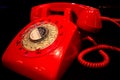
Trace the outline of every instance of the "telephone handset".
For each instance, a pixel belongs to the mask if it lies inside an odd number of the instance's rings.
[[[94,33],[98,31],[102,28],[101,25],[101,20],[104,19],[104,20],[109,18],[102,17],[102,19],[98,9],[91,7],[79,4],[71,3],[59,2],[55,2],[57,3],[51,3],[39,5],[32,8],[31,12],[31,16],[30,18],[31,22],[20,31],[10,44],[2,57],[2,61],[5,66],[13,70],[18,73],[34,80],[57,80],[61,78],[61,77],[72,62],[76,57],[78,55],[78,60],[79,62],[85,66],[93,68],[98,68],[106,66],[109,62],[109,58],[103,50],[99,50],[100,54],[102,55],[104,59],[103,62],[94,63],[86,61],[83,58],[84,55],[91,51],[99,49],[111,49],[115,50],[120,51],[120,48],[115,47],[107,45],[97,45],[97,43],[89,36],[82,39],[81,37],[82,33],[78,30],[78,27],[83,30],[88,32],[92,32]],[[90,40],[95,46],[92,47],[84,50],[79,54],[78,54],[81,46],[80,43],[81,45],[82,40]],[[111,21],[115,23],[120,27],[120,25],[116,22],[112,20]],[[74,13],[75,16],[76,14],[76,20],[75,17],[72,13]],[[75,19],[76,21],[72,20]]]
[[[42,5],[38,5],[38,6],[32,8],[31,15],[31,21],[36,19],[39,18],[48,16],[50,13],[50,11],[59,12],[64,12],[65,19],[66,18],[69,20],[71,20],[72,16],[72,12],[74,12],[77,17],[77,20],[75,24],[82,29],[90,32],[95,32],[101,29],[102,28],[101,25],[100,13],[98,9],[88,6],[76,4],[74,3],[66,3],[62,2],[64,3],[51,3]]]

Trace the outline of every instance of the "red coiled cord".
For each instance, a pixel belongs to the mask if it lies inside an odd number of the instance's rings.
[[[110,21],[114,23],[119,27],[120,27],[120,24],[118,23],[120,20],[118,19],[114,19],[107,17],[103,16],[100,18],[104,21]]]
[[[120,48],[113,46],[103,44],[99,44],[99,46],[92,37],[88,36],[82,39],[83,40],[88,40],[92,42],[95,46],[91,47],[90,47],[86,49],[81,52],[80,53],[78,56],[78,61],[83,65],[90,68],[101,68],[107,66],[107,64],[108,64],[110,60],[108,55],[106,54],[107,53],[100,49],[107,49],[114,50],[120,52]],[[99,52],[102,56],[103,57],[103,61],[99,62],[92,62],[84,60],[83,57],[90,52],[94,51],[95,50],[99,50]],[[101,19],[106,21],[110,21],[114,23],[119,27],[120,27],[120,24],[114,19],[107,17],[101,17]]]
[[[99,51],[102,56],[103,56],[104,60],[102,62],[98,62],[94,63],[93,62],[89,62],[83,59],[84,56],[88,53],[95,50],[102,49],[109,49],[113,50],[118,51],[120,52],[120,48],[115,47],[113,46],[102,44],[100,45],[94,46],[86,49],[81,52],[80,53],[78,56],[78,58],[79,62],[85,66],[92,68],[98,68],[105,67],[109,62],[109,57],[108,56],[104,51],[100,50]]]

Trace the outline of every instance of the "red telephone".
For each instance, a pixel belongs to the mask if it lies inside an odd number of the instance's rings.
[[[95,45],[96,45],[81,52],[79,55],[78,54],[80,49],[81,45],[80,45],[82,41],[81,36],[82,33],[77,29],[78,27],[83,30],[85,31],[92,32],[97,32],[102,28],[101,23],[101,17],[100,13],[98,9],[92,7],[79,4],[71,3],[59,2],[55,2],[57,3],[52,3],[39,5],[32,8],[31,15],[31,22],[20,31],[10,44],[9,46],[2,57],[2,61],[5,66],[13,70],[18,73],[34,80],[59,80],[66,70],[70,65],[74,59],[78,56],[78,61],[79,59],[80,63],[86,66],[94,68],[103,67],[108,64],[109,60],[109,58],[105,53],[103,50],[99,50],[100,54],[104,57],[104,61],[102,62],[96,63],[88,62],[83,59],[83,56],[87,53],[93,50],[100,49],[111,49],[115,50],[120,51],[120,49],[112,46],[106,45],[97,45],[97,44],[91,37],[87,37],[83,39],[89,39]],[[119,24],[112,20],[110,21],[112,21],[118,25],[120,25]],[[102,19],[107,19],[109,18],[102,17]],[[75,17],[72,13],[74,13]],[[76,21],[73,20],[75,19]]]

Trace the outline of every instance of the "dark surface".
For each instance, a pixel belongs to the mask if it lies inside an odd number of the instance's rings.
[[[29,23],[30,13],[31,8],[36,5],[44,3],[55,2],[53,1],[30,0],[0,0],[0,31],[0,58],[1,58],[3,53],[7,47],[8,45],[14,37],[23,27]],[[119,75],[120,69],[120,63],[119,65],[120,59],[120,53],[118,53],[114,51],[106,50],[106,53],[107,51],[109,55],[111,60],[109,65],[107,67],[100,69],[92,69],[84,67],[75,59],[71,66],[69,68],[66,72],[62,79],[63,80],[108,80],[117,78],[118,80],[120,79]],[[74,1],[75,0],[69,2],[71,2],[80,3],[78,4],[83,4],[95,7],[100,9],[101,15],[110,17],[119,18],[120,18],[120,7],[119,2],[118,2],[114,0],[92,0],[81,0],[77,1],[77,0]],[[108,21],[104,22],[102,22],[103,24],[103,29],[99,32],[95,34],[91,34],[98,43],[104,43],[120,47],[120,41],[119,37],[120,33],[120,28],[118,28],[115,24],[111,23]],[[0,80],[19,80],[31,80],[14,72],[4,67],[0,60]],[[93,54],[97,52],[94,52],[90,54],[85,57],[88,58],[91,60],[97,60],[102,58],[97,54]],[[83,48],[89,47],[86,45],[92,45],[88,42],[84,42],[83,44]],[[70,0],[66,1],[67,2]]]

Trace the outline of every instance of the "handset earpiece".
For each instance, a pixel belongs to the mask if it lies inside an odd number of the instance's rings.
[[[80,12],[82,13],[79,13],[79,16],[77,17],[79,17],[77,21],[77,24],[79,28],[84,30],[90,32],[94,33],[97,32],[102,28],[101,17],[99,10],[98,10],[94,8],[92,8],[88,9],[90,8],[86,9]]]

